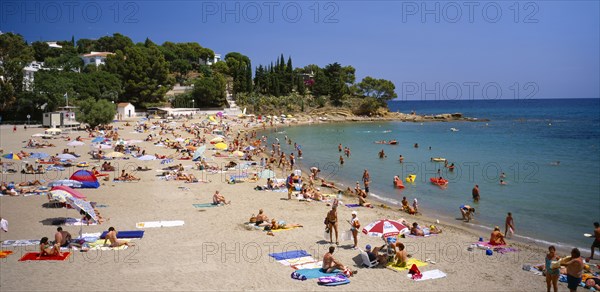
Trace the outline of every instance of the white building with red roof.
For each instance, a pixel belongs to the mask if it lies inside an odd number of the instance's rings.
[[[87,66],[89,64],[94,64],[96,67],[100,65],[104,65],[105,63],[106,58],[110,55],[114,54],[115,53],[107,52],[96,52],[92,51],[91,53],[82,55],[80,56],[84,63],[84,66]]]

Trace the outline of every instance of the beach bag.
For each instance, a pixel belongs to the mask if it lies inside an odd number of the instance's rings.
[[[412,279],[420,279],[422,277],[421,273],[416,264],[413,264],[407,273],[412,275]]]

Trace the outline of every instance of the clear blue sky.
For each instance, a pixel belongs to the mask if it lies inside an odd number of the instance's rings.
[[[128,36],[138,43],[147,37],[160,44],[165,41],[182,42],[193,41],[224,55],[235,50],[250,57],[254,66],[271,62],[282,53],[293,58],[295,67],[315,63],[321,66],[335,62],[356,67],[358,79],[367,76],[392,80],[400,97],[409,99],[480,98],[496,98],[498,89],[502,90],[501,98],[526,98],[528,94],[535,98],[599,98],[600,62],[600,9],[598,1],[569,1],[497,2],[459,1],[455,2],[371,1],[293,1],[280,2],[226,1],[142,1],[120,2],[109,1],[83,2],[20,1],[2,0],[0,4],[0,31],[21,33],[28,41],[78,38],[97,38],[117,32]],[[488,85],[486,93],[482,93],[484,85]],[[515,82],[520,89],[517,94]],[[420,95],[430,89],[427,95]]]

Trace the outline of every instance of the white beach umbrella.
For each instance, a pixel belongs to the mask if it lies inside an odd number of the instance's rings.
[[[68,143],[67,142],[67,146],[78,147],[76,146],[81,146],[85,145],[85,143],[80,141],[75,140],[73,141],[72,141]]]

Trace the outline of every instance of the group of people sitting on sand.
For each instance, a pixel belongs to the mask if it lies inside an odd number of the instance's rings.
[[[411,215],[414,215],[418,213],[418,202],[417,198],[414,198],[412,206],[410,206],[408,201],[406,197],[403,197],[402,202],[401,200],[402,207],[402,211],[406,212]]]
[[[41,174],[45,173],[45,170],[41,164],[39,165],[35,168],[34,167],[32,164],[26,163],[22,170],[21,169],[21,173],[26,174]]]
[[[55,147],[55,145],[46,141],[43,141],[41,142],[34,139],[29,139],[25,147],[26,148],[40,148]]]

